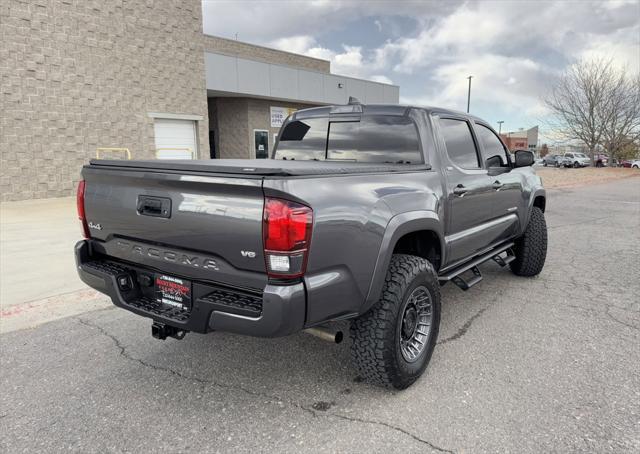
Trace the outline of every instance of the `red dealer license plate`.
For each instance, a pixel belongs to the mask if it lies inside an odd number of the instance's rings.
[[[191,306],[191,282],[184,279],[166,275],[156,274],[155,277],[155,291],[156,301],[165,305],[181,308],[189,309]]]

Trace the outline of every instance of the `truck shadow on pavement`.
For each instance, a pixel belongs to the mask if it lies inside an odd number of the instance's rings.
[[[345,340],[339,345],[332,344],[303,333],[281,338],[260,338],[217,332],[204,335],[190,333],[181,341],[170,339],[159,341],[150,336],[150,321],[116,309],[74,317],[83,325],[109,338],[122,357],[134,363],[192,381],[204,386],[234,387],[250,394],[254,388],[267,389],[275,396],[282,392],[288,394],[297,389],[307,391],[313,389],[326,396],[320,402],[328,402],[342,395],[351,394],[355,388],[367,388],[369,393],[385,395],[396,392],[363,383],[351,363],[349,329],[348,321],[335,325],[345,333]],[[461,339],[469,330],[475,321],[487,311],[489,305],[478,301],[477,291],[482,287],[483,283],[465,293],[450,283],[442,288],[442,314],[438,345],[445,344]],[[437,366],[439,349],[436,347],[430,368]],[[500,279],[501,270],[496,266],[490,279]],[[413,386],[418,388],[421,382],[429,382],[429,372]],[[315,410],[322,411],[328,409],[325,404],[319,402]],[[483,268],[494,268],[490,265]]]

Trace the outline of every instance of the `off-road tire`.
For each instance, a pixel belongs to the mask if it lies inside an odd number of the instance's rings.
[[[525,276],[529,277],[538,275],[542,271],[546,259],[547,247],[547,230],[546,223],[543,211],[537,207],[533,207],[527,227],[523,235],[516,240],[513,250],[516,258],[510,263],[510,267],[513,273],[519,276]]]
[[[368,312],[353,321],[350,329],[352,344],[351,350],[353,359],[360,377],[371,383],[398,389],[405,389],[415,382],[425,370],[430,360],[437,338],[440,320],[440,287],[436,272],[431,263],[420,257],[401,254],[393,254],[386,276],[381,298]],[[406,361],[401,352],[400,341],[403,312],[408,298],[416,288],[423,286],[427,290],[431,299],[432,315],[428,338],[424,349],[413,363]]]

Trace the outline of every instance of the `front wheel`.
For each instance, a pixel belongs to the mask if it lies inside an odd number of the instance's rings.
[[[440,320],[440,287],[436,272],[431,263],[420,257],[394,253],[387,273],[381,298],[368,312],[353,321],[351,326],[352,356],[360,376],[370,382],[399,389],[405,389],[415,382],[427,367],[436,343]]]
[[[547,162],[545,161],[543,161],[543,166],[546,167],[547,167]]]
[[[573,167],[575,168],[579,168],[580,166],[581,165],[577,162],[574,162],[574,163]]]
[[[533,207],[527,228],[522,236],[515,241],[514,249],[515,258],[510,264],[511,271],[516,275],[529,277],[538,275],[542,270],[545,264],[547,249],[547,230],[546,223],[543,211],[537,207]]]

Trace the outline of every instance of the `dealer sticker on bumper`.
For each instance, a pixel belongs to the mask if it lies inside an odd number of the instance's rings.
[[[171,276],[157,274],[155,277],[155,289],[156,301],[163,304],[183,308],[189,308],[191,305],[191,282],[184,279]]]

